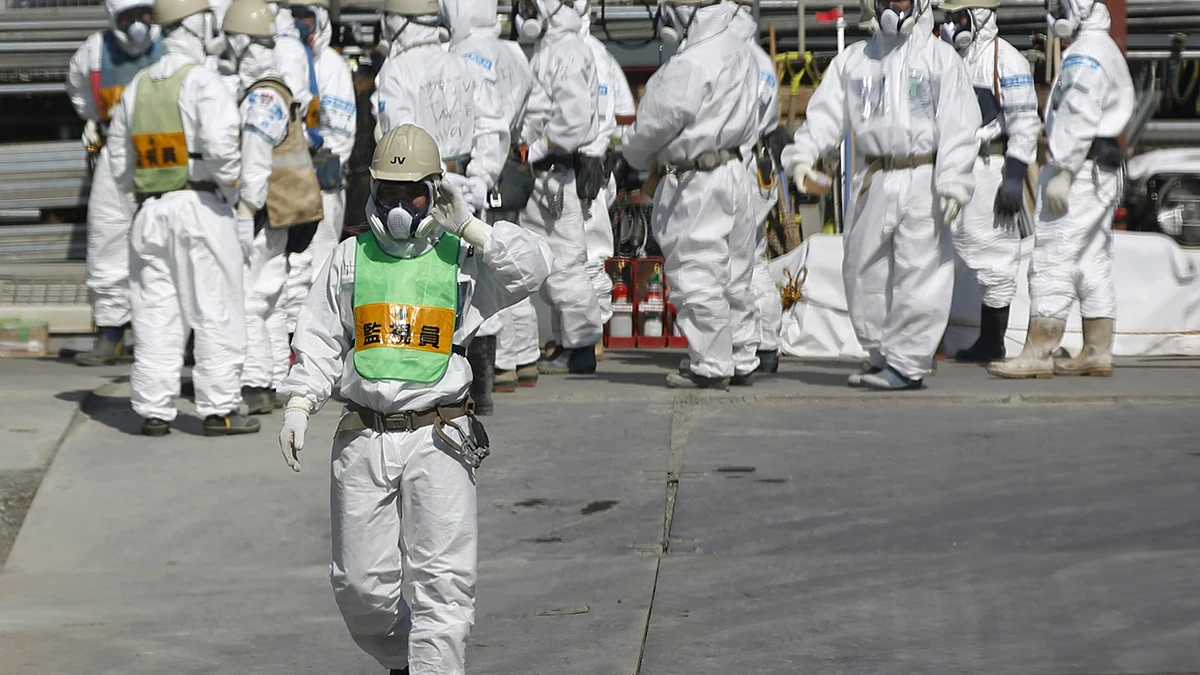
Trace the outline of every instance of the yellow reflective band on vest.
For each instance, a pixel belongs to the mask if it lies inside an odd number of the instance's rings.
[[[430,251],[411,259],[393,258],[380,249],[371,231],[358,235],[356,242],[354,301],[355,342],[354,363],[358,374],[367,379],[431,383],[440,380],[448,366],[453,346],[453,336],[457,313],[459,238],[445,233]]]
[[[306,119],[305,124],[308,129],[316,130],[320,130],[320,102],[319,97],[315,96],[310,101],[306,113]]]
[[[111,112],[119,102],[126,87],[125,85],[117,85],[100,89],[98,95],[99,108],[98,112],[102,121],[107,122],[111,121]]]
[[[181,189],[186,185],[189,177],[188,159],[189,155],[180,107],[179,98],[184,79],[194,64],[187,64],[171,76],[159,81],[153,80],[145,69],[139,77],[131,123],[131,133],[135,154],[133,183],[138,195],[158,195]]]

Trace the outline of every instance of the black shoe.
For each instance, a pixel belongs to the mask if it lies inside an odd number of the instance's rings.
[[[205,436],[219,436],[238,435],[256,433],[260,431],[261,426],[258,420],[234,412],[223,416],[211,415],[205,418],[203,422]]]
[[[779,355],[777,351],[758,351],[757,355],[760,361],[759,365],[755,372],[761,374],[774,374],[778,372],[779,362]]]
[[[666,387],[674,389],[706,389],[727,390],[730,382],[728,378],[712,378],[691,374],[669,373],[666,378]]]
[[[591,374],[595,373],[597,365],[593,346],[571,349],[557,348],[551,356],[538,362],[538,371],[543,374]]]
[[[158,437],[167,435],[170,431],[170,423],[165,420],[158,418],[146,418],[143,423],[141,433],[147,436]]]
[[[752,372],[742,375],[735,374],[729,381],[730,386],[753,386],[755,379],[756,371],[752,371]]]
[[[961,350],[955,355],[956,362],[967,363],[987,363],[1003,360],[1006,355],[1004,340],[1008,325],[1009,317],[1009,307],[993,308],[983,305],[981,309],[981,323],[980,334],[975,344],[967,349]]]
[[[272,390],[261,387],[242,387],[242,398],[248,409],[248,414],[253,415],[258,415],[270,413],[276,408],[272,399]]]
[[[125,327],[101,327],[92,350],[75,354],[74,361],[76,365],[89,367],[94,366],[105,366],[130,361],[129,355],[124,345]]]
[[[488,416],[493,414],[494,406],[492,395],[495,381],[495,364],[496,336],[475,336],[471,341],[467,350],[467,358],[472,371],[473,378],[470,387],[470,397],[474,404],[474,414],[481,416]]]
[[[276,391],[272,389],[273,390],[269,390],[270,396],[274,409],[281,409],[285,407],[285,403],[278,395]]]
[[[409,668],[405,667],[407,668],[401,669],[390,669],[390,675],[409,675]]]

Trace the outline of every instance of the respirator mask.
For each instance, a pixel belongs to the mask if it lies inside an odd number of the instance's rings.
[[[913,0],[911,9],[904,11],[894,9],[895,0],[878,0],[876,8],[880,29],[883,34],[889,36],[903,35],[907,36],[911,33],[917,22],[917,15],[916,10],[920,0]]]
[[[1082,17],[1076,15],[1076,8],[1067,0],[1046,0],[1047,17],[1047,23],[1053,36],[1064,39],[1072,37],[1079,25]]]
[[[371,208],[368,213],[368,221],[377,235],[396,243],[404,243],[420,238],[425,231],[435,224],[429,214],[435,198],[434,180],[430,179],[418,182],[404,182],[371,180]],[[419,208],[415,202],[424,197],[424,206]]]
[[[974,18],[968,9],[955,12],[947,12],[940,32],[942,39],[959,50],[966,50],[974,40],[975,31]]]
[[[128,48],[135,51],[143,49],[149,43],[151,32],[151,25],[153,21],[153,13],[151,5],[132,7],[120,13],[117,17],[115,23],[116,30],[126,37]]]

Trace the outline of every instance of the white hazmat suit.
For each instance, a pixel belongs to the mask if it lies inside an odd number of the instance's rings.
[[[1020,254],[1020,236],[1015,219],[997,217],[995,210],[996,196],[1005,178],[1005,158],[1010,158],[1015,169],[1036,162],[1037,143],[1041,128],[1033,76],[1029,61],[1007,41],[999,37],[995,12],[987,9],[971,9],[970,13],[975,27],[974,39],[962,53],[974,88],[988,92],[998,100],[1000,115],[991,122],[987,120],[977,133],[981,146],[980,156],[975,160],[974,176],[976,183],[973,197],[963,208],[961,217],[951,226],[958,255],[977,276],[984,305],[995,308],[1008,307],[1015,293]],[[1007,140],[1002,153],[990,151],[988,145]]]
[[[178,103],[189,155],[189,182],[216,184],[219,192],[183,189],[146,199],[137,214],[131,232],[131,298],[134,326],[139,341],[131,374],[132,406],[140,416],[170,421],[177,416],[173,398],[179,394],[185,346],[189,329],[195,336],[193,376],[196,408],[200,416],[229,415],[241,404],[240,381],[246,344],[243,292],[243,259],[230,202],[240,175],[239,132],[241,124],[236,104],[215,72],[194,66],[184,78]],[[187,65],[205,63],[204,45],[192,33],[203,34],[202,15],[193,15],[165,38],[165,56],[141,75],[162,81]],[[131,191],[135,160],[130,129],[139,79],[127,87],[110,127],[109,148],[113,171],[127,191]]]
[[[758,351],[775,353],[779,348],[779,336],[782,324],[782,305],[779,292],[771,276],[768,263],[765,221],[777,201],[775,190],[764,190],[759,183],[757,164],[753,157],[753,145],[742,149],[749,177],[751,209],[743,217],[748,218],[755,229],[757,238],[752,273],[752,285],[758,329]],[[753,16],[750,5],[737,7],[731,28],[747,42],[758,66],[758,86],[759,138],[777,130],[779,119],[778,84],[774,62],[758,43],[759,27]],[[775,189],[787,189],[787,185],[777,185]]]
[[[500,39],[501,27],[498,20],[496,0],[443,0],[443,7],[451,33],[450,51],[461,56],[471,65],[478,69],[484,85],[493,89],[500,103],[505,125],[510,130],[510,140],[519,138],[522,121],[532,86],[532,73],[526,55],[517,43]],[[496,368],[513,371],[517,366],[535,362],[538,357],[536,328],[537,324],[536,311],[527,297],[489,319],[479,331],[479,335],[497,335]],[[520,214],[491,212],[491,217],[517,220]],[[518,340],[517,327],[526,331],[532,327],[533,333]],[[514,325],[513,314],[520,318]],[[524,350],[517,349],[518,345],[524,345]]]
[[[755,251],[755,224],[751,222],[750,189],[746,165],[736,156],[756,141],[762,119],[759,107],[759,68],[743,36],[730,28],[735,7],[724,3],[700,8],[676,8],[696,12],[681,49],[654,74],[639,105],[635,124],[628,129],[623,142],[624,157],[632,167],[645,170],[655,165],[685,165],[702,160],[702,156],[726,153],[711,170],[682,167],[677,171],[667,170],[656,190],[651,226],[666,259],[665,271],[671,284],[670,301],[678,308],[677,322],[687,340],[691,375],[715,380],[750,374],[757,368],[758,329],[751,283]]]
[[[1115,139],[1123,133],[1134,111],[1134,90],[1126,60],[1109,33],[1111,18],[1105,5],[1087,0],[1070,0],[1081,16],[1086,16],[1063,57],[1062,68],[1055,81],[1045,114],[1051,160],[1039,175],[1036,240],[1030,272],[1031,315],[1066,320],[1073,302],[1078,297],[1083,318],[1115,318],[1116,302],[1112,271],[1112,219],[1123,186],[1120,169],[1099,167],[1090,155],[1095,139]],[[1057,212],[1046,203],[1051,181],[1063,171],[1071,175],[1066,213]]]
[[[936,351],[948,321],[953,289],[953,246],[945,224],[973,194],[973,167],[979,144],[974,136],[982,120],[965,64],[954,48],[933,36],[929,0],[918,0],[919,14],[909,35],[886,35],[876,29],[873,39],[853,44],[834,59],[808,105],[806,123],[795,133],[795,144],[784,151],[784,164],[796,174],[839,146],[847,132],[852,134],[858,156],[852,186],[855,198],[844,237],[843,278],[851,320],[861,346],[869,353],[872,368],[882,373],[887,368],[915,384],[931,372]]]
[[[595,61],[598,84],[598,116],[599,132],[595,141],[584,149],[585,154],[604,159],[615,137],[619,139],[622,129],[616,118],[636,115],[636,107],[631,89],[621,66],[601,41],[590,33],[590,8],[588,2],[578,2],[576,8],[582,23],[581,34]],[[589,211],[585,216],[585,231],[587,246],[587,271],[596,293],[601,312],[602,323],[607,323],[612,315],[612,279],[606,271],[606,261],[614,255],[614,235],[609,210],[615,201],[617,188],[615,179],[611,174],[599,196],[589,204]]]
[[[344,173],[348,165],[357,129],[357,114],[356,96],[349,64],[331,45],[333,26],[327,10],[321,7],[312,7],[316,17],[316,29],[312,34],[310,48],[313,60],[317,94],[319,98],[319,134],[323,145],[339,158]],[[301,252],[290,255],[286,292],[289,333],[293,332],[300,308],[316,275],[325,259],[340,240],[345,212],[345,184],[335,189],[322,191],[323,217],[308,248]]]
[[[546,237],[554,254],[554,268],[541,293],[553,309],[551,319],[554,340],[560,348],[575,350],[591,347],[602,339],[603,324],[600,307],[587,272],[587,244],[582,207],[578,194],[570,156],[596,141],[598,134],[598,81],[594,56],[580,37],[581,21],[575,10],[557,0],[537,0],[537,10],[544,27],[530,62],[534,82],[523,124],[522,139],[530,148],[530,163],[553,156],[559,159],[554,169],[535,169],[534,191],[522,215],[520,225]],[[516,327],[521,336],[536,335],[536,319],[528,313],[513,319],[527,323]],[[536,343],[520,345],[520,352],[538,347]]]
[[[435,434],[433,425],[411,431],[341,431],[334,437],[331,492],[332,544],[331,582],[340,611],[355,642],[384,667],[427,674],[464,675],[466,641],[473,625],[477,558],[475,473]],[[297,359],[280,392],[291,397],[288,414],[297,401],[315,411],[328,401],[334,384],[340,381],[342,395],[353,404],[385,415],[452,405],[466,399],[472,376],[466,357],[453,352],[444,375],[433,384],[362,378],[354,365],[356,240],[350,239],[337,246],[322,269],[300,315],[293,345]],[[453,343],[464,346],[487,318],[536,290],[550,271],[550,253],[544,242],[511,223],[498,222],[484,242],[462,242],[458,274],[460,308]]]
[[[67,94],[76,112],[85,122],[84,145],[100,144],[103,139],[103,131],[120,99],[122,88],[129,83],[140,69],[151,64],[161,56],[160,27],[152,24],[142,42],[134,42],[115,25],[118,14],[132,8],[150,6],[150,0],[106,0],[105,5],[111,29],[91,34],[71,58],[66,83]],[[128,194],[120,189],[112,173],[107,148],[101,148],[91,178],[87,217],[87,233],[86,282],[92,297],[94,323],[100,327],[121,327],[131,322],[129,294],[129,233],[136,205]]]
[[[272,335],[267,323],[276,315],[285,311],[282,303],[288,266],[286,247],[288,236],[287,230],[262,227],[253,237],[251,254],[246,261],[244,284],[246,315],[246,355],[242,378],[243,387],[272,389],[275,384],[277,352],[271,348],[279,340],[286,342],[286,335]],[[283,142],[288,132],[289,111],[273,88],[261,87],[249,92],[240,104],[242,124],[241,143],[242,162],[237,213],[240,228],[252,227],[254,217],[266,204],[269,180],[272,172],[274,148]],[[239,78],[243,92],[261,78],[280,76],[272,51],[258,44],[251,44],[239,62]]]

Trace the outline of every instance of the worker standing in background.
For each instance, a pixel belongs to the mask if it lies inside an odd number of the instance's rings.
[[[587,274],[587,242],[579,187],[580,151],[594,143],[598,135],[598,81],[594,57],[580,36],[582,24],[574,4],[579,0],[516,0],[513,18],[521,35],[537,40],[531,61],[534,83],[522,129],[522,140],[528,147],[527,159],[532,168],[534,180],[533,193],[521,217],[521,225],[546,237],[554,254],[554,268],[541,293],[551,306],[551,324],[556,350],[537,362],[542,374],[594,374],[596,367],[595,345],[602,340],[603,324],[597,294]],[[517,327],[521,335],[536,334],[532,326]]]
[[[412,124],[428,131],[435,140],[445,168],[445,180],[453,183],[477,215],[483,215],[488,203],[488,197],[503,168],[510,141],[510,133],[499,91],[487,81],[486,74],[462,56],[442,48],[449,37],[438,0],[388,0],[384,7],[383,29],[390,44],[390,54],[376,78],[375,108],[380,132],[385,133],[403,124]],[[494,384],[495,334],[500,328],[494,321],[489,335],[472,342],[469,358],[473,374],[477,377],[471,394],[480,415],[490,415],[492,411],[491,395]]]
[[[1021,243],[1019,220],[1026,218],[1025,179],[1029,165],[1035,162],[1041,125],[1032,71],[1028,60],[1008,42],[998,36],[996,13],[1000,0],[945,0],[939,7],[946,13],[940,36],[959,51],[965,60],[979,104],[983,123],[976,135],[981,145],[974,167],[975,193],[951,228],[957,254],[977,277],[982,300],[979,338],[972,346],[957,353],[956,361],[983,363],[1004,359],[1010,304],[1017,288]]]
[[[672,301],[678,309],[677,321],[687,339],[689,356],[686,366],[666,377],[668,388],[727,388],[729,384],[751,385],[757,365],[757,328],[751,284],[755,250],[755,223],[751,223],[748,176],[741,149],[754,145],[762,123],[759,102],[759,68],[743,36],[730,29],[736,7],[720,0],[665,0],[662,5],[664,39],[684,40],[678,51],[651,78],[637,110],[637,121],[628,129],[623,144],[624,157],[633,168],[653,171],[666,167],[655,192],[651,226],[666,259],[665,270],[672,287]]]
[[[595,59],[598,86],[598,116],[599,132],[595,141],[581,150],[582,154],[602,163],[603,171],[603,183],[596,197],[586,203],[585,232],[587,247],[587,272],[596,293],[601,312],[601,323],[606,325],[612,316],[612,278],[606,269],[606,261],[613,257],[615,251],[614,238],[610,209],[615,202],[617,188],[610,161],[614,139],[619,140],[624,128],[618,122],[618,117],[627,118],[635,115],[636,108],[632,92],[621,66],[601,41],[590,34],[591,16],[589,3],[585,0],[575,4],[582,24],[580,34]]]
[[[381,137],[371,164],[370,230],[335,247],[302,311],[294,341],[296,362],[282,388],[288,399],[279,441],[286,461],[297,472],[310,414],[324,406],[339,379],[347,404],[334,439],[331,472],[332,585],[338,606],[354,641],[393,675],[464,675],[466,643],[474,621],[477,542],[475,471],[487,453],[487,435],[466,406],[471,373],[465,354],[473,335],[487,318],[541,286],[550,270],[550,251],[542,239],[509,222],[488,225],[477,218],[445,175],[434,139],[424,131],[406,123]]]
[[[1057,0],[1047,17],[1056,37],[1070,40],[1044,112],[1051,162],[1040,171],[1037,196],[1035,245],[1029,272],[1031,307],[1027,339],[1022,353],[1016,359],[992,364],[988,372],[1004,378],[1027,378],[1060,375],[1111,376],[1116,297],[1113,276],[1112,220],[1123,189],[1123,151],[1119,140],[1134,112],[1135,93],[1126,59],[1109,34],[1111,18],[1106,5],[1095,0]],[[1056,362],[1051,355],[1063,337],[1068,316],[1077,297],[1083,321],[1083,349],[1075,359]]]
[[[324,216],[317,228],[308,247],[301,252],[290,255],[286,294],[289,333],[293,332],[299,311],[312,283],[328,255],[340,240],[345,210],[345,192],[344,169],[348,166],[357,128],[356,96],[349,64],[331,45],[333,28],[329,12],[330,0],[316,0],[308,4],[291,4],[291,13],[312,65],[310,75],[316,108],[309,107],[306,122],[316,173],[321,191]]]
[[[84,366],[112,365],[128,353],[124,348],[125,331],[131,320],[129,293],[129,233],[136,206],[119,187],[110,167],[108,150],[104,147],[106,128],[125,88],[139,71],[157,62],[163,54],[160,27],[153,23],[152,0],[106,0],[105,7],[110,29],[91,34],[71,58],[66,84],[67,93],[76,112],[86,122],[81,140],[89,153],[96,153],[91,178],[87,214],[86,282],[91,294],[92,318],[99,334],[92,351],[76,354],[75,363]]]
[[[851,45],[833,60],[808,105],[806,123],[795,133],[795,144],[784,151],[783,160],[802,194],[817,159],[837,149],[850,132],[857,152],[866,156],[852,180],[856,201],[844,238],[843,278],[850,317],[859,343],[869,353],[869,371],[852,374],[847,384],[885,390],[918,389],[930,371],[949,318],[954,281],[954,254],[948,228],[974,190],[973,168],[979,145],[975,135],[982,121],[964,61],[952,47],[932,35],[933,19],[929,0],[862,0],[863,17],[874,37]]]
[[[527,58],[518,43],[501,39],[496,0],[442,0],[442,9],[451,32],[450,51],[461,56],[479,72],[483,86],[491,88],[501,105],[504,122],[510,132],[510,147],[499,181],[490,192],[486,221],[494,223],[502,220],[519,223],[520,209],[504,203],[505,192],[501,186],[506,171],[511,171],[515,163],[520,161],[519,152],[511,143],[511,139],[519,138],[521,124],[532,87],[532,73]],[[536,362],[540,354],[536,346],[536,311],[527,297],[512,307],[505,308],[483,324],[472,343],[473,398],[490,404],[486,372],[477,367],[490,357],[492,391],[514,392],[518,385],[534,386],[538,376]],[[522,343],[528,346],[525,355],[518,352],[513,315],[521,317],[520,326],[534,326],[535,332]],[[486,405],[483,413],[490,412]]]
[[[211,38],[212,15],[206,0],[157,0],[153,15],[164,31],[164,57],[130,82],[112,119],[108,146],[113,173],[125,189],[135,192],[141,204],[131,230],[130,296],[138,345],[131,373],[131,400],[134,410],[144,418],[143,434],[165,436],[178,412],[173,401],[179,395],[187,332],[195,335],[195,364],[192,370],[196,408],[207,436],[258,432],[260,423],[238,413],[246,339],[243,297],[243,253],[239,244],[233,209],[240,172],[239,133],[241,126],[237,106],[217,74],[201,64],[224,51],[224,44]]]
[[[758,336],[757,356],[759,360],[758,373],[774,373],[778,371],[779,343],[782,322],[782,304],[779,292],[770,273],[767,255],[766,220],[777,201],[776,190],[788,190],[787,184],[775,185],[774,169],[782,150],[792,140],[786,130],[779,127],[778,85],[774,63],[759,43],[759,26],[753,15],[754,0],[735,0],[736,7],[732,29],[746,40],[758,66],[758,87],[759,135],[757,144],[742,148],[751,186],[751,209],[744,215],[751,220],[757,234],[751,285],[753,294]],[[747,338],[735,338],[735,342],[748,342]]]

